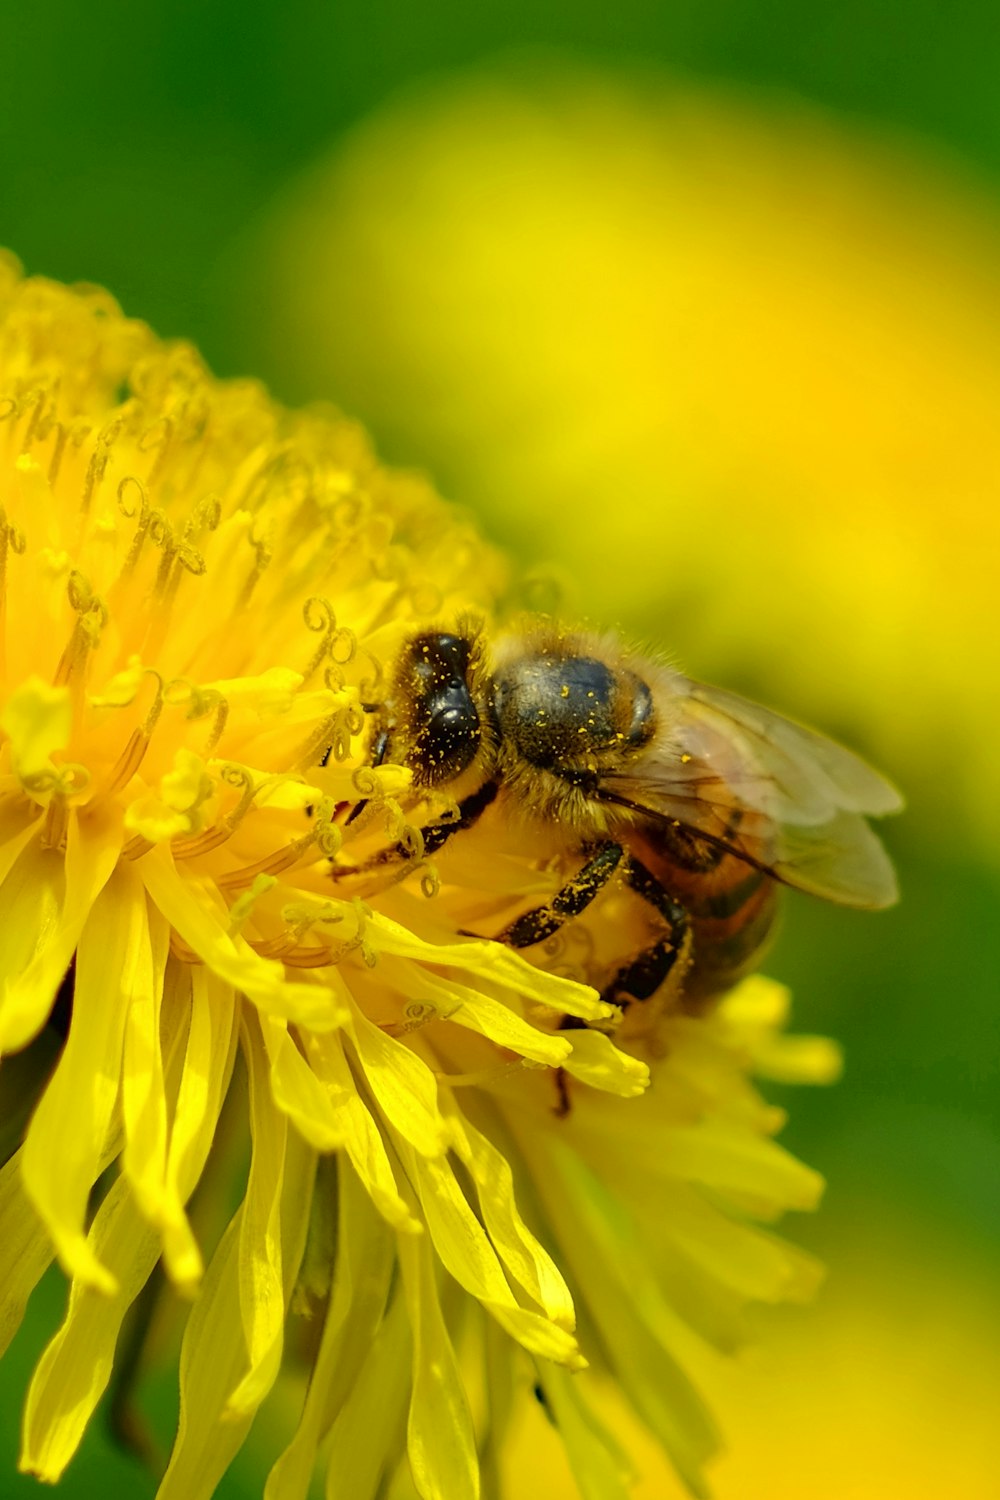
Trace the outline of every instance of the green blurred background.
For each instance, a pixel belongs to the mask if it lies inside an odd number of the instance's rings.
[[[883,2],[809,8],[794,3],[519,0],[501,6],[391,0],[354,6],[298,0],[281,4],[15,2],[5,8],[0,64],[0,236],[34,273],[99,282],[164,335],[193,338],[219,374],[257,374],[288,401],[330,397],[367,423],[387,458],[425,467],[527,566],[560,578],[568,608],[670,648],[693,674],[725,680],[864,748],[904,786],[912,808],[886,831],[905,894],[894,912],[871,918],[793,898],[768,970],[794,987],[798,1028],[841,1037],[848,1069],[835,1091],[788,1093],[787,1144],[830,1178],[823,1214],[791,1229],[833,1266],[820,1308],[771,1331],[772,1354],[734,1379],[722,1409],[736,1449],[717,1478],[724,1497],[994,1495],[1000,1191],[997,721],[1000,347],[1000,22],[994,6]],[[28,1494],[32,1483],[12,1476],[25,1371],[63,1296],[56,1278],[2,1370],[0,1494]],[[147,1480],[94,1432],[62,1487],[73,1496],[113,1483],[143,1495]],[[223,1493],[259,1493],[252,1447]],[[669,1493],[651,1468],[643,1494]]]

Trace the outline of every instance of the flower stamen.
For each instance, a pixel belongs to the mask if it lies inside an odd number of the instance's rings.
[[[124,583],[134,571],[142,551],[151,523],[151,511],[147,491],[141,480],[134,476],[128,475],[120,481],[117,491],[117,504],[122,515],[129,520],[138,517],[135,533],[119,575],[119,583]],[[131,486],[138,492],[138,505],[130,508],[125,498]]]
[[[78,570],[72,570],[67,581],[67,591],[71,608],[78,614],[73,630],[53,676],[53,686],[70,686],[75,711],[81,706],[87,664],[91,650],[98,644],[101,633],[109,617],[106,605],[93,591],[86,577]]]
[[[335,610],[330,600],[322,596],[311,596],[303,607],[303,618],[307,628],[314,633],[322,632],[324,636],[303,673],[303,682],[307,683],[326,659],[337,666],[349,665],[357,650],[357,639],[355,633],[347,627],[338,626]]]
[[[313,730],[301,747],[294,763],[297,770],[305,774],[326,758],[340,762],[349,759],[351,752],[351,741],[361,733],[364,727],[364,716],[354,696],[353,690],[343,688],[338,691],[348,700],[339,706]]]
[[[229,839],[249,810],[254,798],[267,782],[255,783],[251,772],[245,767],[230,763],[221,767],[220,778],[228,784],[240,790],[240,797],[235,807],[216,824],[192,837],[174,839],[170,844],[175,859],[189,859],[197,857],[217,848]]]
[[[253,550],[255,560],[238,596],[236,607],[237,614],[243,611],[248,605],[257,585],[272,559],[273,551],[269,538],[257,536],[255,520],[247,534],[247,540]]]
[[[121,432],[122,424],[121,419],[115,419],[98,434],[87,468],[80,508],[84,518],[89,514],[94,498],[107,470],[111,448]]]
[[[11,551],[17,555],[23,555],[26,545],[26,540],[22,531],[8,521],[5,509],[0,506],[0,672],[4,671],[6,664],[6,639],[7,575],[8,556]]]
[[[153,453],[153,459],[146,481],[147,487],[151,490],[158,484],[164,472],[173,434],[173,421],[169,415],[165,414],[143,432],[136,445],[139,452],[144,454]]]
[[[229,715],[229,704],[224,695],[214,688],[203,688],[183,678],[176,678],[166,685],[164,692],[165,700],[173,706],[187,706],[186,719],[193,721],[213,715],[213,722],[202,753],[204,760],[210,758],[222,738]]]
[[[143,724],[132,732],[101,791],[101,796],[112,797],[125,788],[140,769],[150,744],[152,736],[164,704],[164,687],[160,674],[151,668],[146,668],[142,675],[154,677],[156,684],[156,691],[153,703]]]
[[[281,875],[298,864],[316,840],[317,830],[312,828],[308,833],[281,849],[252,864],[219,876],[217,882],[221,890],[230,891],[251,885],[255,878],[261,875]]]

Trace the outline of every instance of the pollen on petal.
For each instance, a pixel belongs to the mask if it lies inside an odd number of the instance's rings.
[[[72,725],[72,707],[68,688],[50,685],[38,677],[27,680],[11,693],[0,715],[0,726],[9,738],[11,759],[15,773],[26,787],[39,787],[44,781],[50,789],[58,778],[58,769],[52,759],[54,754],[65,749],[68,743]]]

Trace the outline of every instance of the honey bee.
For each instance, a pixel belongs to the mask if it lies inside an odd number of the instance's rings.
[[[898,899],[893,867],[864,816],[890,814],[902,806],[897,791],[855,754],[765,708],[629,652],[610,638],[534,620],[488,644],[478,624],[462,620],[453,630],[425,630],[408,639],[395,662],[384,701],[372,706],[371,763],[406,765],[418,790],[447,789],[455,799],[458,814],[422,828],[422,850],[427,857],[477,822],[490,806],[520,832],[525,853],[554,846],[579,860],[575,871],[550,900],[519,915],[495,937],[518,949],[541,943],[585,910],[614,877],[624,881],[652,913],[659,936],[624,961],[603,988],[602,998],[620,1011],[670,988],[691,1005],[726,990],[755,963],[772,928],[780,884],[850,906],[882,909]],[[400,849],[384,851],[369,864],[402,856]]]

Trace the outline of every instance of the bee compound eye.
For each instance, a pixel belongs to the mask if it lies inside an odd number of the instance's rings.
[[[453,750],[474,740],[478,740],[479,730],[479,719],[477,713],[471,703],[467,705],[452,706],[436,711],[431,718],[428,730],[428,737],[440,750]]]
[[[448,779],[457,775],[471,763],[478,750],[481,737],[479,715],[468,693],[459,694],[452,692],[448,696],[461,699],[436,707],[430,716],[415,753],[419,768],[425,779],[435,781]]]

